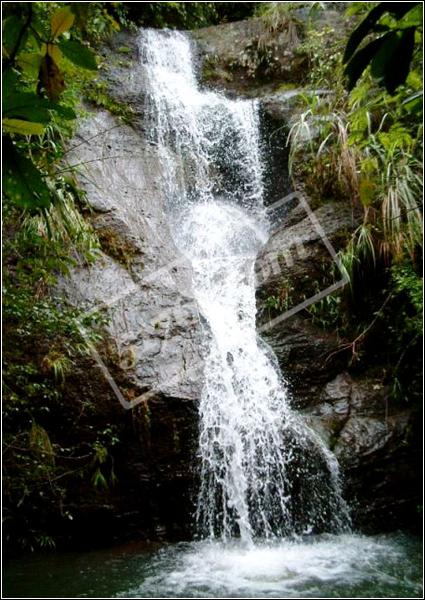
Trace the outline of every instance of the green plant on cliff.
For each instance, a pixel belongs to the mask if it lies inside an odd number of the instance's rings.
[[[409,73],[395,86],[388,88],[376,68],[367,68],[350,93],[345,92],[343,74],[343,41],[333,41],[336,52],[330,72],[319,67],[327,61],[328,48],[315,42],[321,36],[313,33],[309,42],[313,59],[319,66],[311,75],[311,83],[332,90],[329,94],[304,96],[305,110],[294,124],[289,134],[291,174],[295,182],[301,183],[315,206],[330,199],[351,204],[359,222],[340,254],[341,263],[351,282],[338,303],[322,303],[311,310],[314,321],[326,328],[343,327],[343,333],[352,343],[342,345],[342,349],[352,351],[352,358],[360,362],[370,360],[382,366],[389,380],[398,382],[399,396],[408,397],[415,394],[411,385],[420,369],[415,356],[420,345],[421,318],[419,298],[422,285],[421,271],[423,222],[422,191],[422,116],[420,97],[422,87],[421,28],[415,26],[414,45]],[[399,21],[390,18],[386,23],[388,36],[394,41],[393,33],[400,25]],[[385,343],[375,344],[373,339],[384,332]],[[409,287],[415,291],[414,299],[406,292]],[[382,53],[377,58],[384,60]]]
[[[95,80],[89,82],[85,89],[85,98],[96,106],[102,108],[104,108],[112,114],[116,116],[125,123],[131,123],[134,116],[132,108],[124,103],[121,103],[112,97],[108,91],[108,82]]]
[[[49,125],[60,129],[64,121],[76,119],[75,104],[69,96],[61,103],[61,97],[65,89],[65,73],[68,64],[74,64],[80,69],[93,70],[97,68],[95,56],[89,48],[69,36],[76,16],[70,6],[61,6],[57,3],[6,3],[3,22],[5,57],[3,65],[3,146],[6,150],[3,179],[4,194],[19,207],[36,210],[48,207],[52,200],[49,184],[54,178],[54,166],[44,159],[47,153],[37,139],[44,134]],[[37,136],[34,143],[30,136]]]
[[[99,340],[101,320],[95,315],[90,318],[69,306],[56,288],[58,278],[67,273],[71,267],[89,263],[96,258],[99,244],[91,228],[83,218],[84,196],[63,169],[63,162],[66,158],[66,141],[74,132],[82,91],[97,69],[96,46],[103,37],[119,26],[109,10],[112,3],[37,3],[5,3],[3,13],[3,220],[4,236],[3,315],[5,342],[3,347],[4,437],[4,529],[6,545],[16,548],[51,547],[55,541],[54,525],[49,524],[49,517],[67,520],[73,516],[62,507],[77,477],[91,481],[95,451],[93,435],[83,435],[79,421],[81,412],[88,409],[78,402],[71,406],[62,402],[62,392],[77,363],[88,354],[89,344]],[[74,426],[76,438],[67,442],[65,432]],[[80,325],[86,328],[86,336],[81,336]]]

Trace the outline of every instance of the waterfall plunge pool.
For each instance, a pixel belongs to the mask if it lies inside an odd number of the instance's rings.
[[[422,597],[422,547],[419,538],[400,532],[386,535],[366,536],[349,534],[310,536],[296,540],[283,539],[273,543],[258,543],[254,546],[246,546],[235,540],[230,542],[208,541],[158,545],[135,544],[83,553],[64,553],[41,555],[13,560],[5,565],[3,573],[3,597],[88,597],[149,598],[156,597],[195,598],[246,597],[265,598],[360,597]]]

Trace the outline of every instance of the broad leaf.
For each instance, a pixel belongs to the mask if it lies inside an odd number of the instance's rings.
[[[379,81],[384,80],[387,69],[389,68],[392,62],[399,43],[400,32],[396,31],[391,31],[381,38],[381,44],[374,56],[371,62],[371,73],[373,77]]]
[[[386,10],[397,19],[401,19],[404,15],[419,5],[422,5],[422,2],[387,2],[382,4],[386,4]]]
[[[3,143],[4,168],[3,169],[3,190],[6,196],[17,205],[23,208],[39,208],[48,207],[51,202],[50,192],[40,172],[34,165],[31,160],[21,154],[13,144],[9,138],[6,138]]]
[[[40,135],[44,132],[44,127],[42,123],[40,123],[18,119],[3,118],[2,121],[3,128],[6,132],[24,135]]]
[[[67,31],[72,27],[75,17],[70,7],[65,7],[56,11],[53,15],[51,21],[51,32],[54,39]]]
[[[418,27],[422,25],[423,21],[423,14],[422,5],[418,3],[418,5],[414,7],[408,12],[405,15],[398,23],[397,26],[400,28]]]
[[[392,55],[393,59],[385,73],[384,82],[388,93],[393,94],[399,85],[403,85],[405,82],[408,75],[413,54],[415,41],[415,29],[413,26],[412,28],[403,30],[399,38],[396,46]]]
[[[17,60],[18,66],[22,69],[24,73],[30,77],[35,78],[37,77],[41,65],[42,57],[40,53],[27,53],[23,54],[20,54]]]
[[[23,21],[17,15],[13,15],[3,20],[2,31],[2,43],[7,52],[8,56],[14,50],[17,44],[24,25]],[[28,37],[28,30],[24,32],[19,43],[19,48],[16,48],[17,52],[24,47]]]
[[[62,53],[58,46],[55,44],[47,44],[46,49],[46,54],[47,54],[53,59],[55,63],[58,63],[62,58]]]
[[[346,67],[344,72],[348,77],[348,89],[351,90],[355,85],[357,81],[379,48],[385,36],[373,41],[355,53]]]
[[[343,62],[346,63],[352,56],[364,38],[372,29],[375,24],[386,11],[387,9],[385,5],[389,3],[380,3],[379,5],[372,9],[364,19],[352,33],[347,43],[343,58]]]
[[[16,70],[11,67],[8,67],[3,74],[2,80],[3,104],[6,97],[10,95],[14,91],[17,84],[19,80],[19,74]],[[4,111],[4,105],[3,108]]]
[[[33,92],[14,92],[3,99],[3,116],[9,118],[20,118],[32,121],[47,123],[50,119],[50,115],[49,110],[52,105],[47,99],[39,97],[38,95]]]
[[[50,122],[51,116],[50,111],[54,111],[60,116],[68,120],[75,119],[76,115],[73,109],[69,107],[57,104],[39,96],[33,92],[13,92],[3,98],[3,116],[9,118],[20,118],[26,120],[44,123]]]
[[[76,65],[89,70],[97,70],[97,65],[95,55],[89,48],[74,40],[60,42],[59,46],[65,57]]]
[[[416,7],[421,2],[382,2],[373,8],[359,25],[352,33],[347,43],[343,59],[344,63],[348,62],[362,41],[370,32],[380,30],[382,31],[382,26],[378,26],[377,22],[386,11],[392,14],[395,18],[400,19],[407,13]]]

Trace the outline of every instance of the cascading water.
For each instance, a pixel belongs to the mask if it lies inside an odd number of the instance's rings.
[[[422,598],[422,544],[420,538],[400,533],[371,536],[342,532],[350,523],[339,491],[337,462],[297,415],[290,410],[286,390],[272,353],[255,335],[254,263],[256,254],[268,236],[262,201],[262,173],[256,102],[229,100],[218,94],[197,89],[188,39],[177,32],[141,31],[141,69],[134,72],[133,83],[147,91],[146,115],[155,153],[160,153],[169,203],[167,219],[172,221],[176,242],[192,263],[194,293],[203,319],[205,334],[205,383],[200,405],[200,486],[197,516],[200,536],[207,539],[161,545],[144,542],[86,552],[36,554],[6,561],[3,569],[5,597],[60,597],[65,592],[72,597],[184,598]],[[104,177],[118,195],[117,181],[134,183],[134,163],[121,160],[98,171],[98,162],[89,162],[97,178]],[[123,128],[112,127],[109,139],[121,148]],[[312,530],[324,535],[293,536],[288,534]],[[102,113],[93,118],[103,126],[111,127],[111,119],[104,123]],[[100,148],[102,158],[110,148],[109,142]]]
[[[191,262],[193,271],[193,291],[205,324],[206,349],[205,362],[205,382],[199,408],[200,416],[199,450],[201,466],[197,519],[200,536],[228,538],[236,535],[251,541],[256,535],[267,538],[309,531],[340,531],[349,526],[348,512],[341,497],[336,460],[316,436],[289,407],[287,391],[269,348],[257,338],[254,264],[257,253],[267,239],[267,222],[263,205],[263,171],[259,140],[258,107],[255,101],[229,99],[219,93],[199,90],[195,77],[190,41],[180,32],[145,30],[140,34],[140,53],[147,86],[146,106],[152,142],[158,145],[162,162],[171,220],[176,243]]]

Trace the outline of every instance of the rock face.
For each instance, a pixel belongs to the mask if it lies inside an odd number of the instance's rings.
[[[70,164],[80,163],[79,181],[86,193],[87,202],[94,211],[93,224],[99,235],[103,249],[102,256],[89,268],[84,267],[74,271],[66,285],[68,296],[79,305],[84,304],[88,310],[104,307],[110,317],[108,330],[116,345],[118,354],[124,362],[128,378],[151,392],[193,400],[199,397],[202,374],[197,309],[191,296],[190,274],[184,257],[180,255],[172,240],[164,209],[159,158],[153,149],[129,126],[120,124],[107,113],[99,112],[88,118],[74,140],[75,149],[67,153]]]
[[[303,309],[291,315],[288,311],[293,310],[305,300],[323,290],[335,279],[332,270],[334,261],[323,241],[325,240],[337,251],[346,235],[356,224],[356,214],[349,207],[327,203],[305,216],[305,209],[296,204],[284,214],[258,258],[256,267],[258,284],[258,317],[263,337],[274,350],[283,374],[289,380],[293,406],[302,412],[306,421],[335,453],[341,466],[346,496],[352,509],[353,524],[363,530],[371,532],[388,530],[405,525],[415,526],[419,523],[420,483],[417,478],[421,468],[420,434],[415,410],[399,404],[390,398],[390,392],[383,382],[384,375],[366,371],[356,372],[351,363],[350,345],[335,332],[319,328]],[[278,318],[286,313],[288,318]]]
[[[356,222],[356,214],[352,207],[335,203],[327,203],[313,211],[304,197],[295,195],[289,202],[296,204],[273,229],[268,242],[259,255],[256,266],[257,280],[261,282],[260,300],[275,294],[286,310],[328,287],[334,280],[334,270],[337,279],[342,277],[332,253],[337,252]],[[273,204],[268,211],[273,212]]]
[[[306,37],[306,24],[312,18],[318,31],[328,26],[342,35],[349,24],[340,11],[341,7],[335,6],[313,16],[305,6],[294,9],[277,19],[257,18],[205,28],[195,31],[193,35],[198,45],[200,53],[200,75],[205,84],[234,93],[250,97],[261,97],[275,93],[285,93],[287,86],[291,90],[304,85],[308,78],[309,62],[308,54],[302,44]]]
[[[104,340],[92,357],[77,366],[67,385],[65,396],[70,403],[81,401],[92,408],[90,427],[100,430],[113,426],[119,431],[120,439],[113,456],[118,483],[101,499],[83,484],[73,502],[66,508],[73,514],[72,535],[74,541],[89,536],[98,540],[133,536],[171,539],[188,537],[191,527],[193,481],[196,476],[197,412],[196,404],[202,385],[202,345],[197,308],[191,294],[191,279],[186,262],[173,243],[164,207],[163,175],[157,150],[143,135],[145,124],[140,117],[144,111],[144,100],[134,63],[126,67],[112,65],[106,76],[114,101],[126,103],[135,117],[132,125],[126,125],[106,111],[90,110],[68,149],[67,161],[85,195],[88,207],[87,216],[99,236],[101,252],[94,264],[77,266],[60,287],[72,304],[106,318]],[[137,53],[131,36],[126,39]]]
[[[98,348],[98,356],[82,362],[66,385],[69,401],[82,396],[96,408],[97,427],[117,423],[125,443],[119,446],[115,458],[120,483],[102,501],[84,486],[75,493],[73,536],[95,535],[99,541],[126,537],[181,539],[190,536],[196,475],[197,402],[202,385],[202,345],[197,308],[191,296],[189,267],[173,243],[165,213],[160,164],[156,149],[145,138],[143,79],[137,68],[137,46],[134,35],[120,34],[106,52],[110,65],[105,75],[111,97],[131,108],[134,120],[127,126],[105,111],[92,111],[76,136],[67,157],[70,165],[79,165],[77,177],[91,207],[88,216],[99,235],[103,253],[93,265],[77,267],[63,287],[72,303],[102,312],[108,317],[104,344]],[[297,54],[298,24],[269,38],[277,61],[261,61],[261,36],[268,35],[259,19],[204,29],[193,35],[199,46],[204,79],[227,92],[262,98],[261,114],[263,145],[268,159],[266,189],[274,229],[257,262],[259,323],[262,335],[275,352],[284,376],[289,380],[294,405],[334,451],[341,462],[348,500],[352,504],[354,523],[366,530],[382,530],[412,522],[420,496],[415,480],[420,451],[411,440],[417,440],[413,411],[392,403],[379,375],[355,372],[337,334],[318,328],[304,309],[270,327],[267,323],[327,287],[334,279],[334,263],[324,238],[337,250],[358,219],[351,206],[328,203],[311,212],[294,199],[277,209],[271,205],[290,191],[286,175],[287,151],[283,136],[271,135],[288,127],[298,92],[275,91],[281,82],[290,82],[297,88],[305,80],[306,58]],[[105,373],[106,369],[126,402],[134,405],[133,410],[125,410]],[[116,60],[118,49],[124,43],[131,50],[123,64]]]

